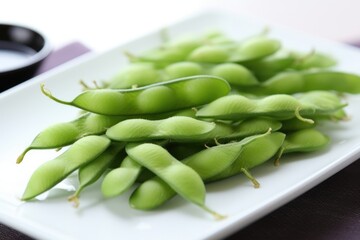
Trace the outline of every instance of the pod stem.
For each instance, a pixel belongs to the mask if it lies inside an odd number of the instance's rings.
[[[302,108],[298,107],[297,107],[295,111],[295,114],[296,118],[300,120],[301,121],[306,122],[312,124],[314,124],[314,120],[313,119],[305,118],[300,115],[300,109]]]
[[[194,107],[193,107],[190,109],[196,113],[198,112],[198,108]]]
[[[219,139],[215,138],[214,138],[214,141],[216,145],[217,146],[223,145],[217,140]]]
[[[252,183],[253,183],[254,187],[254,188],[258,188],[260,187],[260,183],[255,179],[247,169],[243,168],[241,168],[241,170]]]
[[[221,220],[226,218],[227,216],[220,214],[209,208],[205,205],[200,205],[201,208],[209,213],[217,220]]]
[[[272,129],[270,126],[269,129],[262,135],[265,136],[272,133]]]
[[[304,56],[300,56],[300,57],[296,59],[296,63],[300,64],[309,58],[313,56],[316,52],[316,51],[315,49],[311,49],[311,51],[305,55]]]
[[[71,102],[64,101],[57,98],[53,96],[49,90],[45,88],[45,84],[41,84],[41,89],[42,93],[51,99],[59,103],[68,105],[72,105]]]
[[[73,203],[73,205],[76,209],[80,204],[79,199],[79,195],[82,190],[81,186],[74,194],[68,197],[68,201]]]
[[[29,147],[25,149],[18,157],[16,161],[17,164],[20,164],[23,160],[26,154],[31,148]]]
[[[133,54],[127,51],[125,51],[123,52],[126,57],[127,57],[130,62],[135,62],[139,60],[139,58]]]
[[[83,80],[80,80],[79,83],[83,88],[83,90],[88,90],[92,88]]]
[[[276,157],[274,161],[274,166],[279,166],[280,164],[280,159],[282,156],[284,152],[285,148],[286,147],[281,147],[278,152],[277,151]]]

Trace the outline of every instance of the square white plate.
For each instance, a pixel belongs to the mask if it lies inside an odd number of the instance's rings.
[[[98,183],[85,190],[80,199],[80,207],[76,209],[65,199],[72,193],[61,188],[45,201],[34,201],[25,203],[18,201],[30,175],[37,166],[57,154],[52,151],[30,151],[20,166],[15,164],[16,158],[40,130],[53,123],[72,120],[77,115],[78,109],[56,103],[41,94],[39,86],[43,81],[56,97],[70,100],[80,92],[79,80],[91,81],[108,79],[128,62],[122,53],[126,50],[135,53],[157,46],[162,40],[158,31],[98,55],[92,54],[84,56],[1,94],[0,99],[1,116],[0,121],[1,147],[0,174],[0,221],[31,236],[42,239],[111,239],[116,238],[135,239],[216,239],[227,236],[298,196],[359,158],[360,151],[360,112],[356,109],[360,102],[360,96],[348,96],[349,105],[346,109],[351,117],[350,121],[330,124],[325,127],[332,140],[331,146],[326,150],[315,154],[309,154],[294,158],[284,158],[280,167],[276,168],[270,163],[254,169],[253,173],[261,183],[261,188],[255,190],[243,175],[220,182],[208,185],[207,206],[229,217],[221,221],[217,221],[199,208],[179,198],[174,199],[161,209],[150,212],[144,212],[131,209],[128,204],[129,193],[117,198],[106,201],[102,199]],[[168,27],[171,38],[187,34],[197,34],[212,29],[221,29],[231,37],[240,39],[261,32],[267,24],[224,13],[206,12]],[[316,38],[276,26],[270,26],[272,36],[277,37],[289,48],[307,52],[314,48],[331,54],[340,61],[338,69],[360,74],[360,52],[355,48]]]

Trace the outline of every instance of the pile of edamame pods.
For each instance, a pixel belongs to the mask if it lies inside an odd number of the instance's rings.
[[[287,49],[280,40],[261,34],[244,39],[232,39],[219,31],[190,38],[166,41],[159,47],[138,54],[128,53],[129,61],[112,79],[99,83],[93,88],[83,83],[85,90],[69,102],[54,97],[45,86],[41,86],[41,92],[54,101],[81,109],[81,115],[72,121],[54,124],[41,131],[21,154],[16,162],[21,162],[29,150],[65,148],[57,157],[44,163],[33,172],[21,200],[28,201],[49,190],[73,173],[77,174],[79,182],[78,190],[68,199],[78,205],[80,194],[87,186],[101,180],[101,190],[104,198],[116,197],[127,191],[133,191],[128,202],[132,208],[143,210],[150,210],[159,207],[177,195],[197,205],[218,218],[223,217],[205,204],[206,184],[243,173],[257,188],[261,185],[251,173],[251,169],[271,160],[278,166],[282,155],[295,152],[308,152],[320,150],[328,146],[330,138],[316,127],[327,121],[341,121],[347,118],[342,94],[360,94],[360,77],[355,74],[333,70],[337,62],[331,57],[315,51],[301,53]]]

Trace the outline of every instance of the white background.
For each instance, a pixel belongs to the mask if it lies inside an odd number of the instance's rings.
[[[23,24],[42,31],[50,40],[54,48],[58,48],[72,41],[80,41],[96,51],[103,51],[133,39],[146,33],[191,15],[209,8],[223,9],[263,20],[270,24],[275,23],[284,25],[319,36],[335,40],[350,42],[360,38],[360,0],[304,0],[300,1],[290,0],[227,0],[223,1],[207,0],[184,0],[180,1],[160,0],[139,0],[117,1],[103,0],[99,1],[67,0],[55,0],[51,1],[39,0],[0,0],[0,22]]]

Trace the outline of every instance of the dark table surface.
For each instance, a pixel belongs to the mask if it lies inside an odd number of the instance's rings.
[[[360,239],[360,161],[356,161],[347,167],[312,189],[285,205],[257,221],[228,237],[226,240],[245,239],[265,239],[270,240],[274,239],[278,240],[285,239],[307,239],[316,240],[320,239],[335,240],[356,240]],[[89,51],[88,48],[80,43],[75,42],[54,51],[39,69],[38,74],[43,72]],[[5,225],[0,224],[0,240],[30,240],[33,239]]]

